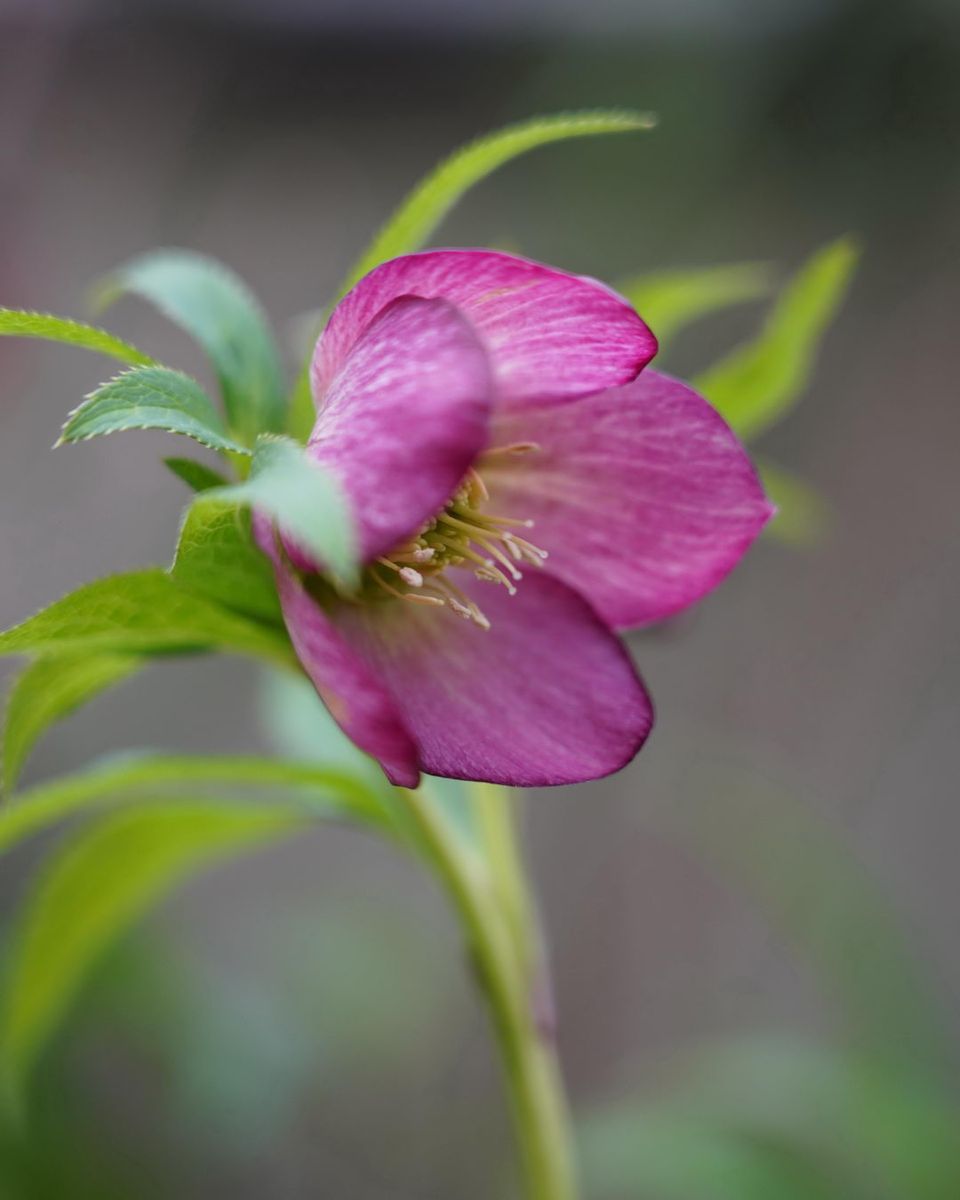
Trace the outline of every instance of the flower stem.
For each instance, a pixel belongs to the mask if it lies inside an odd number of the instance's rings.
[[[509,793],[477,784],[471,798],[483,852],[479,855],[456,830],[424,790],[403,793],[421,841],[456,907],[486,999],[501,1057],[519,1149],[527,1200],[577,1200],[566,1100],[549,1022],[538,1013],[537,992],[543,990],[544,964],[526,882],[517,850]]]

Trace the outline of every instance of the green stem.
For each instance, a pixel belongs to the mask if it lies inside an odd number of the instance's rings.
[[[471,851],[422,789],[404,793],[409,811],[423,842],[457,910],[481,980],[498,1043],[517,1136],[527,1200],[577,1200],[567,1108],[561,1076],[551,1035],[538,1024],[534,999],[537,973],[544,968],[511,823],[503,820],[510,810],[481,812],[483,805],[510,804],[506,792],[494,798],[481,792],[476,808],[488,854],[482,859]]]

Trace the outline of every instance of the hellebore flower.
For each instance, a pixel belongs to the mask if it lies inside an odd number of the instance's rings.
[[[400,257],[372,270],[338,304],[316,346],[311,381],[318,412],[307,453],[339,478],[353,506],[364,567],[361,587],[343,595],[302,549],[258,516],[257,540],[273,560],[286,625],[299,660],[335,719],[358,746],[378,759],[391,782],[416,787],[421,772],[524,786],[572,783],[602,776],[623,767],[642,745],[654,720],[648,695],[615,632],[667,617],[702,597],[733,568],[773,512],[744,450],[715,411],[683,383],[644,368],[656,352],[656,339],[626,301],[601,284],[510,255],[477,250],[445,250]]]

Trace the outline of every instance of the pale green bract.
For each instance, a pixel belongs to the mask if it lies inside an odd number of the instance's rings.
[[[103,354],[133,366],[153,365],[154,360],[135,347],[106,331],[71,319],[38,312],[0,308],[0,335],[33,338],[79,347]]]
[[[853,239],[844,237],[816,253],[781,292],[759,338],[735,350],[697,378],[693,383],[743,439],[754,439],[784,417],[802,393],[812,372],[820,341],[844,297],[860,253]]]
[[[140,668],[143,661],[134,655],[92,654],[82,652],[77,655],[57,655],[41,658],[30,664],[15,681],[7,702],[3,734],[3,787],[8,791],[14,787],[29,753],[47,728],[102,692],[127,678]]]
[[[356,541],[349,503],[338,480],[307,457],[300,446],[291,440],[277,437],[261,437],[256,444],[250,476],[242,482],[202,493],[197,502],[224,501],[251,506],[269,515],[287,534],[299,543],[340,581],[349,586],[355,585],[359,576]]]
[[[633,306],[658,339],[662,349],[664,342],[689,324],[716,311],[764,297],[771,292],[772,278],[770,266],[760,263],[739,263],[696,268],[682,268],[642,274],[620,281],[616,288]]]
[[[58,444],[77,442],[121,431],[153,429],[187,436],[213,449],[249,455],[248,450],[228,435],[214,406],[198,383],[183,373],[165,367],[149,366],[134,368],[115,377],[95,390],[70,415],[64,427]]]
[[[162,250],[131,260],[101,282],[95,293],[100,309],[127,292],[134,293],[150,302],[203,345],[217,373],[231,430],[247,445],[260,433],[283,428],[285,407],[282,369],[275,342],[259,303],[243,281],[224,265],[200,254],[183,250]]]

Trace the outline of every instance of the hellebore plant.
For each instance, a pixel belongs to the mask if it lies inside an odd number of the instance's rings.
[[[483,250],[418,251],[458,196],[495,167],[534,146],[569,137],[646,128],[642,115],[600,113],[552,118],[513,127],[458,152],[414,191],[350,274],[288,401],[273,340],[253,297],[228,270],[189,252],[162,252],[129,263],[100,288],[101,303],[135,292],[194,334],[211,358],[225,405],[223,417],[198,383],[92,325],[33,313],[0,309],[0,332],[66,342],[111,355],[129,368],[96,390],[68,417],[63,443],[137,427],[180,433],[220,453],[233,479],[195,459],[167,459],[167,466],[197,494],[185,517],[172,567],[139,570],[87,584],[0,637],[0,652],[33,658],[12,688],[2,746],[7,802],[0,811],[0,851],[73,812],[102,809],[47,866],[21,924],[0,1016],[4,1090],[12,1119],[29,1120],[27,1085],[38,1056],[99,952],[184,873],[218,857],[293,834],[318,818],[349,820],[374,829],[420,857],[450,893],[490,1008],[515,1122],[526,1194],[534,1200],[568,1200],[578,1194],[540,933],[516,846],[514,799],[502,786],[542,786],[594,780],[628,764],[651,731],[652,704],[617,633],[666,618],[702,598],[732,569],[775,511],[724,414],[684,383],[649,368],[657,340],[629,300],[602,284],[512,255]],[[308,677],[341,730],[385,772],[249,757],[126,756],[23,791],[14,791],[26,757],[47,726],[162,655],[201,650],[238,652]],[[759,341],[714,369],[710,394],[733,390],[738,420],[767,423],[795,397],[854,259],[847,243],[837,243],[791,287]],[[735,282],[715,273],[630,283],[678,322],[765,291],[765,282],[740,270]],[[85,920],[87,896],[96,891],[97,920]]]

